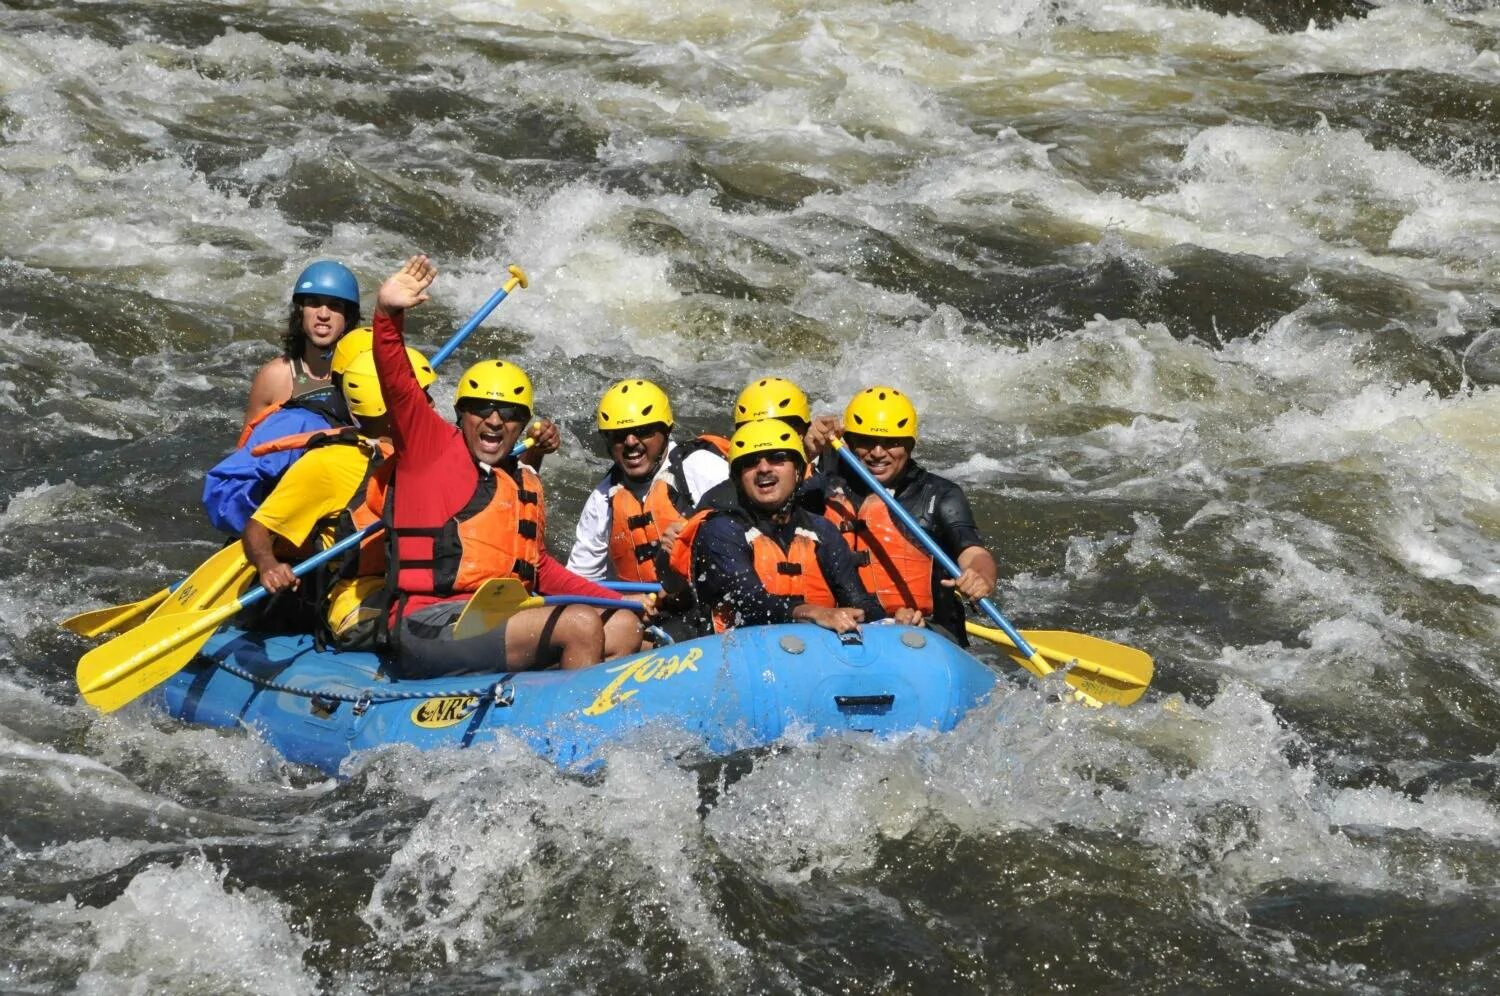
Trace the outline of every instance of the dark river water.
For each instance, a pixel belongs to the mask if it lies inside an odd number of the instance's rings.
[[[492,993],[1495,992],[1500,976],[1500,14],[1486,3],[1085,0],[522,0],[41,3],[0,2],[0,970],[0,991],[51,993]],[[627,374],[659,380],[688,429],[722,431],[738,387],[766,373],[795,378],[829,412],[869,383],[894,382],[919,402],[924,462],[965,485],[1001,566],[1000,603],[1019,626],[1081,631],[1147,649],[1157,660],[1151,691],[1130,708],[1076,709],[999,659],[1010,691],[942,737],[790,741],[744,765],[684,767],[648,738],[613,750],[601,775],[566,776],[510,741],[463,753],[378,752],[354,760],[339,781],[287,764],[251,733],[182,727],[139,704],[103,717],[79,701],[73,666],[88,644],[55,626],[63,616],[151,593],[213,553],[218,541],[197,506],[203,472],[233,443],[251,372],[272,355],[293,276],[314,257],[347,260],[366,292],[411,251],[427,251],[443,271],[410,334],[436,347],[521,263],[532,277],[454,357],[510,356],[528,369],[565,445],[547,467],[554,553],[565,554],[582,500],[602,468],[591,419],[600,392]]]

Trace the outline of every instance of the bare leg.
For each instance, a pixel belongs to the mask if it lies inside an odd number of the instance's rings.
[[[602,615],[605,636],[604,659],[609,659],[636,652],[642,648],[643,630],[638,613],[625,610],[605,610]]]
[[[604,659],[605,638],[604,627],[597,611],[580,604],[558,607],[538,607],[519,611],[507,621],[505,629],[505,646],[506,660],[511,671],[540,666],[548,666],[555,662],[564,670],[591,666]]]

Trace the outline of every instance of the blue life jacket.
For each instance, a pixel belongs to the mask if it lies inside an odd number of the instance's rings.
[[[284,437],[347,424],[348,418],[340,392],[331,386],[289,401],[258,424],[244,445],[233,451],[206,473],[202,501],[210,522],[214,528],[236,537],[241,535],[252,514],[270,493],[285,472],[306,450],[301,448],[253,455],[252,450],[262,444]]]

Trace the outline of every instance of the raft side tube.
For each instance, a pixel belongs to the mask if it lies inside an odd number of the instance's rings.
[[[161,688],[160,702],[168,713],[184,721],[222,727],[249,725],[289,760],[335,773],[350,753],[402,742],[423,749],[462,748],[487,741],[502,731],[522,739],[535,751],[566,768],[593,767],[609,746],[648,726],[666,724],[701,742],[705,752],[716,756],[774,743],[791,728],[812,737],[854,731],[888,736],[916,730],[949,731],[996,687],[995,674],[963,650],[929,631],[893,625],[866,626],[853,641],[815,626],[795,624],[737,629],[614,660],[584,670],[456,675],[438,679],[393,682],[381,675],[379,658],[369,653],[316,652],[308,636],[263,636],[235,630],[222,631],[205,646],[204,660],[177,674]],[[224,660],[259,679],[317,694],[312,696],[264,688],[208,662]],[[341,701],[369,695],[369,702]]]

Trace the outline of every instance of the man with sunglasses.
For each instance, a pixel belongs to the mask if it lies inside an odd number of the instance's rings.
[[[472,671],[519,670],[537,666],[585,667],[601,661],[611,648],[619,652],[639,646],[642,629],[633,614],[614,613],[609,634],[597,610],[579,605],[522,609],[492,631],[456,640],[453,628],[473,592],[490,579],[517,578],[533,593],[613,597],[611,592],[568,571],[545,551],[545,499],[539,476],[511,455],[532,417],[533,388],[525,372],[499,359],[477,362],[459,377],[454,425],[431,409],[406,357],[402,332],[405,310],[429,300],[426,291],[438,272],[425,255],[414,256],[380,287],[374,321],[374,355],[381,392],[389,408],[394,456],[370,489],[387,524],[386,590],[391,602],[386,620],[393,670],[398,677],[419,678]]]
[[[807,621],[841,633],[888,615],[863,586],[850,552],[832,523],[805,510],[794,499],[807,462],[799,432],[785,422],[771,419],[745,423],[735,432],[730,445],[730,478],[739,499],[733,509],[700,511],[691,518],[672,547],[671,570],[691,585],[700,606],[710,613],[715,632],[738,626]],[[899,613],[896,621],[911,621],[915,614]]]
[[[995,559],[984,546],[967,499],[959,485],[924,469],[912,457],[918,434],[918,414],[909,398],[896,388],[880,384],[856,393],[845,410],[842,439],[871,473],[960,567],[960,578],[949,579],[924,548],[897,523],[885,503],[858,479],[831,478],[828,505],[855,556],[862,581],[888,611],[916,610],[933,628],[960,645],[967,645],[964,610],[957,596],[973,599],[988,597],[995,588],[998,570]]]
[[[810,463],[815,462],[826,448],[828,439],[841,428],[837,418],[828,414],[813,415],[806,395],[798,385],[786,378],[770,376],[753,380],[737,396],[733,411],[733,422],[736,430],[746,423],[766,419],[777,419],[791,426],[802,440],[804,451]],[[731,481],[726,481],[711,489],[696,505],[696,510],[733,508],[737,502],[736,491]],[[798,500],[812,511],[822,512],[824,500],[820,478],[815,478],[810,465],[803,487],[798,491]]]
[[[671,438],[674,422],[669,398],[659,386],[644,379],[630,379],[614,383],[602,396],[596,412],[596,424],[613,464],[587,499],[578,522],[567,568],[586,578],[637,581],[658,581],[656,554],[669,547],[692,508],[705,493],[728,478],[728,466],[721,453],[728,440],[701,437],[681,444]]]

